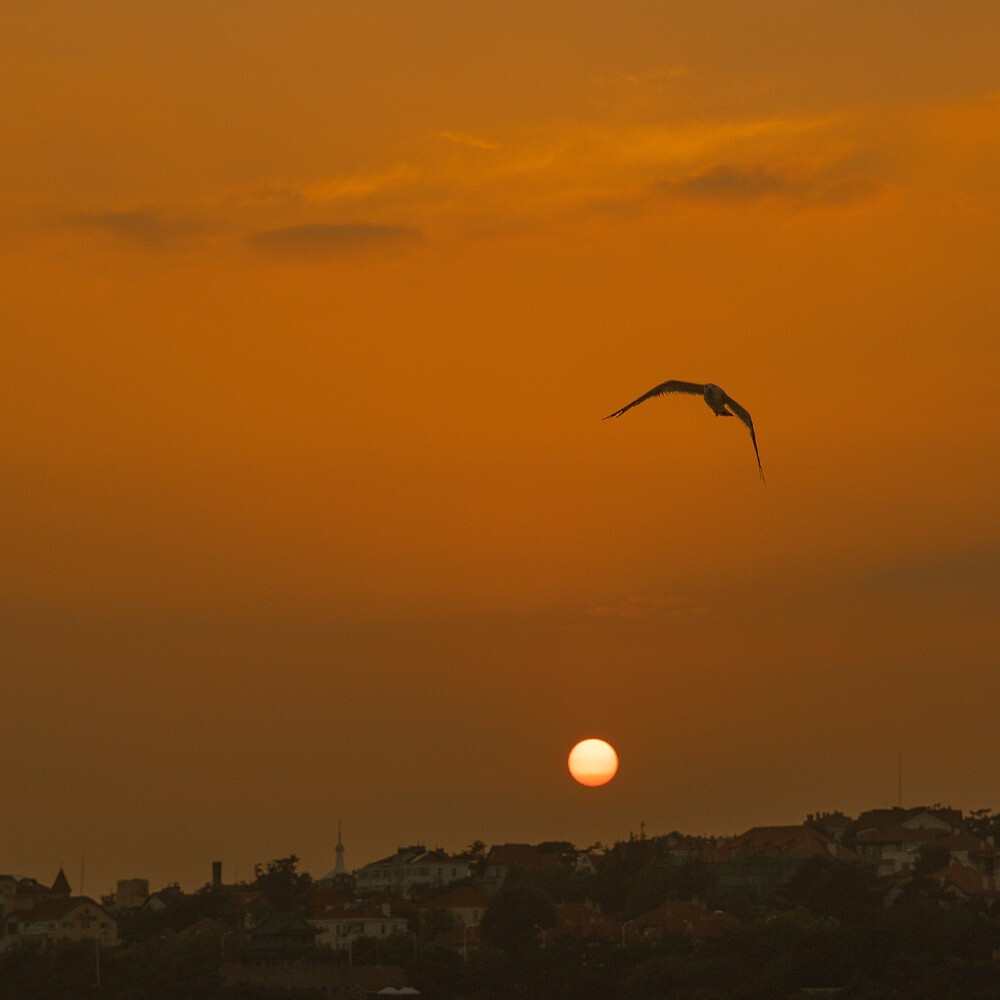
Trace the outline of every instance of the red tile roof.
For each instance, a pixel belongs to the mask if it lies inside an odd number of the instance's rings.
[[[679,933],[689,934],[698,937],[717,937],[729,930],[739,926],[739,921],[731,915],[721,911],[710,910],[702,904],[694,901],[668,901],[624,924],[627,939],[630,924],[637,929],[637,935],[646,936],[656,934]]]
[[[952,886],[968,897],[996,897],[998,893],[997,879],[986,875],[976,870],[963,865],[951,864],[932,873],[929,877],[937,882],[944,888]]]
[[[469,926],[465,928],[458,926],[450,929],[434,938],[433,943],[437,945],[459,949],[464,947],[473,948],[479,945],[481,938],[479,926]]]
[[[565,903],[555,905],[555,925],[551,933],[558,935],[579,935],[583,937],[597,936],[618,941],[621,933],[621,925],[619,921],[603,915],[598,908],[584,903]]]
[[[755,855],[784,856],[807,858],[817,856],[835,857],[845,860],[853,858],[853,854],[808,825],[754,827],[727,844],[726,852],[731,859]]]

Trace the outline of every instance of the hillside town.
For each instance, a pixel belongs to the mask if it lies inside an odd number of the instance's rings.
[[[996,839],[1000,819],[984,808],[965,816],[960,810],[936,806],[872,809],[852,818],[840,812],[813,814],[797,825],[754,827],[732,837],[632,834],[626,842],[580,848],[566,842],[484,844],[478,840],[456,853],[415,843],[348,872],[339,831],[332,869],[316,877],[300,871],[295,855],[258,865],[252,881],[226,882],[221,861],[211,862],[205,885],[191,893],[175,884],[153,888],[144,878],[120,879],[113,893],[100,899],[75,894],[62,869],[50,881],[22,874],[0,874],[0,958],[19,952],[46,953],[65,945],[89,945],[105,955],[149,939],[212,942],[224,982],[250,989],[253,984],[315,990],[301,995],[336,996],[418,989],[405,970],[430,953],[464,965],[491,948],[563,949],[572,944],[594,949],[632,949],[673,940],[692,947],[792,913],[821,916],[810,896],[821,882],[846,894],[863,878],[867,899],[884,911],[928,900],[939,910],[961,908],[1000,914]],[[846,897],[832,905],[850,909]]]

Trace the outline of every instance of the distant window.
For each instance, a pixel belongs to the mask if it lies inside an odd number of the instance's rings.
[[[110,929],[110,924],[106,922],[102,922],[100,925],[101,929],[106,930]]]
[[[80,925],[81,929],[89,929],[92,922],[88,919],[80,919]]]
[[[65,928],[71,928],[74,926],[73,925],[72,921],[64,921],[62,925],[64,929]]]
[[[418,874],[425,877],[430,874],[428,867],[420,867]]]

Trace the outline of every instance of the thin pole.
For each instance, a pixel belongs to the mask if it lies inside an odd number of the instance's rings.
[[[902,774],[901,751],[901,741],[897,738],[897,783],[898,805],[902,809]]]

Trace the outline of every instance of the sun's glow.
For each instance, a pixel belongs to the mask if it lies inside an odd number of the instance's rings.
[[[574,779],[581,784],[588,786],[598,786],[608,783],[615,775],[618,768],[618,757],[613,747],[602,739],[590,738],[577,743],[570,752],[568,759],[568,768]]]

